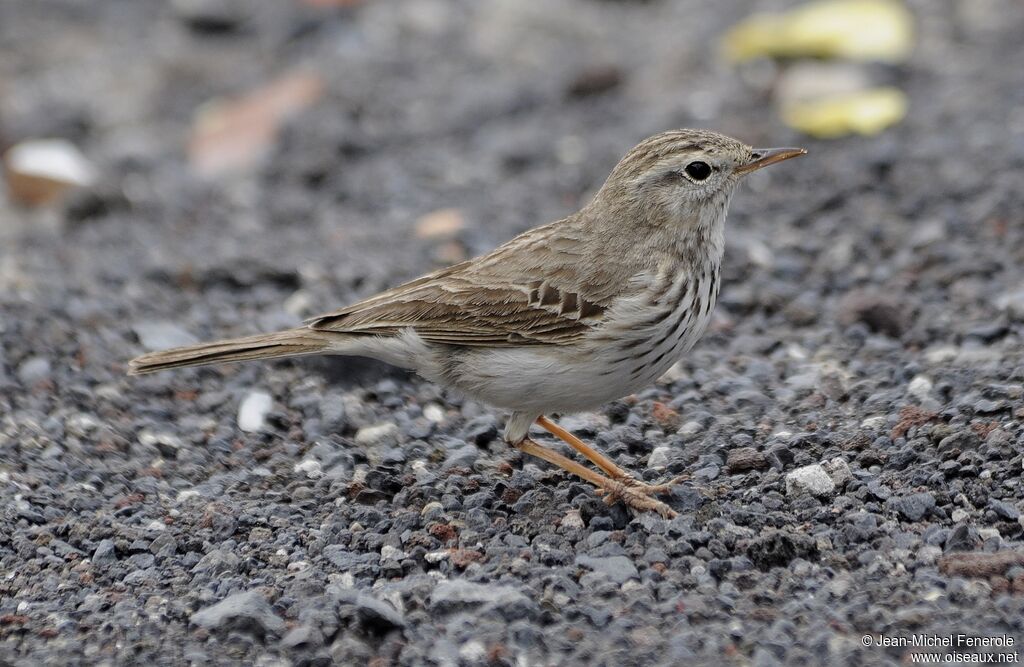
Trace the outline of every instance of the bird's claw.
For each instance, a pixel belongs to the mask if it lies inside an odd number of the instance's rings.
[[[619,477],[613,480],[623,485],[635,489],[635,490],[648,496],[666,494],[670,493],[673,487],[690,479],[689,475],[683,474],[674,478],[667,482],[653,485],[649,484],[630,476]]]
[[[620,501],[628,507],[637,511],[655,511],[664,518],[669,519],[676,517],[677,513],[664,503],[651,496],[666,492],[662,487],[670,487],[676,480],[663,485],[648,485],[631,477],[608,481],[607,485],[598,489],[597,493],[603,497],[606,504],[611,505]]]

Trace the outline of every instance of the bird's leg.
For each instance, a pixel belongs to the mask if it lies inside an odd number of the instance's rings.
[[[563,428],[559,426],[544,416],[540,416],[536,421],[537,424],[563,441],[604,471],[615,481],[635,488],[642,493],[649,495],[666,493],[670,492],[672,487],[688,478],[685,474],[663,484],[649,485],[637,479],[618,466],[612,461]]]
[[[667,519],[674,518],[678,514],[665,504],[651,497],[636,486],[606,477],[568,458],[529,439],[525,438],[515,445],[519,450],[547,461],[595,485],[600,495],[604,496],[606,503],[611,504],[620,500],[630,508],[640,511],[654,511]]]

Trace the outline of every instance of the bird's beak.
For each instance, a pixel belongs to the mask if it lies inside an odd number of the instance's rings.
[[[744,175],[775,163],[806,154],[807,150],[800,148],[755,148],[752,152],[753,159],[749,162],[736,168],[733,173]]]

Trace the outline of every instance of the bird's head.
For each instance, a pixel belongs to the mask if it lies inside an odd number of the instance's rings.
[[[664,132],[644,140],[630,151],[616,166],[603,187],[599,197],[612,198],[631,207],[640,207],[646,217],[694,220],[705,218],[710,214],[724,214],[734,188],[744,176],[763,167],[805,154],[802,148],[753,148],[739,141],[712,131],[683,129]]]

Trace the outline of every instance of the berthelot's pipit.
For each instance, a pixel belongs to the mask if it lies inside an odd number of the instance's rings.
[[[485,255],[427,275],[337,311],[313,318],[300,328],[146,354],[129,362],[132,375],[202,364],[317,354],[366,356],[418,372],[423,377],[512,412],[503,434],[510,444],[592,482],[609,503],[618,499],[635,510],[653,510],[668,518],[676,512],[654,497],[676,483],[646,485],[544,416],[548,413],[568,413],[589,410],[651,384],[696,343],[706,328],[719,291],[727,206],[740,179],[755,170],[806,153],[796,148],[756,149],[715,132],[685,129],[661,133],[639,143],[617,165],[589,204],[567,218],[527,231]],[[597,466],[603,475],[529,439],[528,432],[534,423],[551,432]]]

